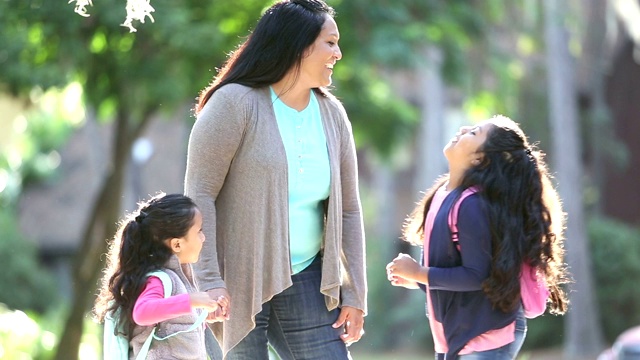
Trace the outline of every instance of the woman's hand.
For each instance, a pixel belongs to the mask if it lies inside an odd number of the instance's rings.
[[[219,306],[218,309],[213,312],[210,312],[207,318],[207,322],[218,322],[230,319],[229,318],[231,301],[230,296],[226,288],[216,288],[207,291],[209,298],[217,302]]]
[[[344,334],[341,335],[341,339],[348,346],[360,340],[360,339],[364,333],[363,327],[364,323],[364,314],[362,310],[348,306],[343,306],[339,316],[335,323],[331,326],[338,328],[344,325]]]
[[[392,285],[410,288],[417,288],[417,283],[428,284],[428,268],[423,267],[416,262],[412,257],[406,254],[400,253],[395,259],[386,266],[387,276]]]

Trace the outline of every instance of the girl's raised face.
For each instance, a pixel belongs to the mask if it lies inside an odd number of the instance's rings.
[[[329,15],[325,15],[325,20],[320,33],[313,44],[307,49],[302,59],[299,80],[310,88],[314,88],[328,86],[333,82],[331,78],[334,64],[343,57],[338,44],[340,36],[337,25],[333,18]]]
[[[489,119],[474,126],[463,126],[443,149],[444,154],[450,166],[466,169],[479,164],[482,159],[483,155],[479,150],[484,143],[490,130],[494,125]]]
[[[185,236],[178,238],[171,239],[171,245],[172,249],[178,258],[181,264],[194,263],[198,261],[201,250],[206,237],[202,231],[202,225],[203,221],[201,212],[196,208],[193,224]]]

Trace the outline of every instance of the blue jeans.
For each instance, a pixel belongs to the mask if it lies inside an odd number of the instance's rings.
[[[458,360],[512,360],[516,358],[525,340],[527,329],[526,319],[522,310],[518,312],[515,327],[515,339],[514,341],[499,348],[495,349],[472,353],[458,356]],[[436,354],[436,359],[442,359],[444,358],[443,354]]]
[[[276,351],[282,360],[321,359],[350,359],[350,355],[345,344],[339,336],[344,333],[344,328],[333,329],[332,324],[337,320],[340,309],[328,311],[325,302],[324,295],[320,293],[321,270],[322,261],[319,255],[306,269],[292,276],[293,285],[263,304],[261,312],[257,314],[255,319],[256,327],[236,346],[227,354],[226,360],[269,360],[268,349],[268,344]]]

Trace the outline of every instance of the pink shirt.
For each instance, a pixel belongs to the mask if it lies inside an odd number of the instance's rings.
[[[472,339],[465,346],[459,353],[459,355],[469,354],[473,352],[490,350],[498,348],[515,341],[515,321],[501,329],[491,330]],[[428,268],[430,234],[433,227],[434,220],[444,200],[449,193],[446,189],[446,185],[443,185],[434,195],[425,221],[424,232],[424,265]],[[437,353],[447,353],[448,349],[442,324],[436,320],[434,316],[429,316],[428,318],[434,342],[434,348]],[[426,292],[427,306],[429,314],[434,314],[429,290]]]
[[[149,326],[180,316],[189,314],[192,312],[189,293],[171,296],[167,298],[164,297],[164,289],[161,280],[155,276],[149,276],[142,292],[136,301],[133,311],[133,319],[136,324],[140,326]]]

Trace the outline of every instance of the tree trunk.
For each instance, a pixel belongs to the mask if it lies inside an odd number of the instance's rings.
[[[419,70],[420,82],[420,92],[422,96],[420,103],[422,112],[417,138],[416,173],[414,183],[417,191],[423,191],[431,186],[437,177],[446,171],[446,162],[442,154],[442,150],[445,144],[443,141],[445,125],[444,113],[445,103],[444,97],[445,87],[441,74],[443,58],[442,51],[434,46],[428,46],[423,52],[426,62],[423,68]]]
[[[118,114],[116,122],[116,130],[114,135],[111,161],[107,171],[106,179],[93,206],[92,215],[86,225],[78,252],[76,253],[72,270],[74,292],[72,298],[72,302],[62,335],[55,354],[55,360],[62,360],[77,359],[83,330],[83,325],[86,313],[91,307],[95,294],[96,285],[103,267],[100,257],[107,252],[107,240],[114,236],[117,230],[117,224],[120,214],[125,175],[133,141],[139,134],[151,117],[147,116],[132,132],[130,128],[130,118],[123,109]]]
[[[566,242],[567,262],[572,273],[574,282],[569,286],[570,309],[565,319],[565,335],[564,354],[566,359],[595,359],[604,346],[599,321],[599,313],[595,300],[592,282],[590,254],[584,217],[582,177],[583,173],[577,114],[577,96],[575,88],[572,59],[569,53],[567,34],[562,23],[566,15],[564,8],[566,4],[564,0],[544,0],[546,51],[551,129],[556,176],[561,196],[567,213]]]
[[[620,35],[620,44],[615,53],[607,76],[605,88],[607,104],[610,108],[613,125],[610,127],[615,133],[614,146],[610,145],[613,153],[608,159],[605,170],[606,177],[602,192],[602,200],[605,214],[634,225],[640,225],[640,202],[628,200],[640,198],[640,190],[637,185],[640,174],[640,143],[637,138],[640,133],[640,68],[640,28],[634,25],[640,23],[640,4],[634,0],[617,0],[612,2],[620,22],[625,30],[625,34]]]
[[[607,152],[615,138],[610,114],[605,99],[605,88],[604,81],[607,68],[612,61],[612,45],[607,43],[605,36],[607,32],[606,25],[607,3],[601,0],[587,0],[582,8],[585,14],[581,16],[587,19],[588,26],[583,40],[584,50],[578,73],[578,88],[581,95],[580,107],[586,117],[586,124],[589,128],[588,135],[588,177],[592,183],[587,185],[597,189],[603,189],[606,176],[606,164]],[[589,214],[597,216],[602,213],[603,204],[600,200],[591,203]]]

